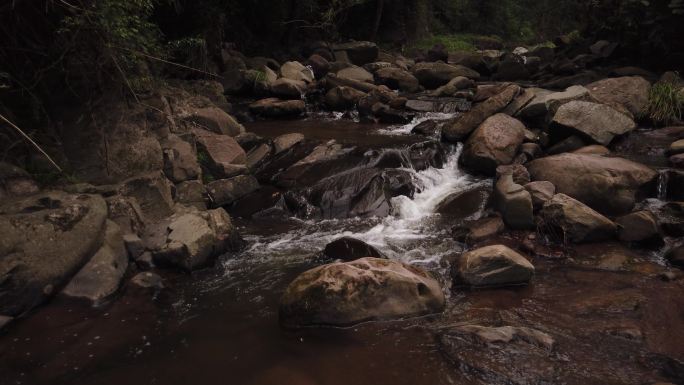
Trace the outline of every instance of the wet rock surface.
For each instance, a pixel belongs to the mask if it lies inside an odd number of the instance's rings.
[[[445,299],[438,282],[427,273],[415,267],[383,259],[365,258],[352,262],[330,264],[305,272],[289,285],[280,302],[279,312],[281,323],[289,327],[321,325],[331,325],[346,326],[369,320],[386,320],[423,315],[438,312],[444,305]]]

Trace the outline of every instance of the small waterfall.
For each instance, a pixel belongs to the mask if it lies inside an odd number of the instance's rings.
[[[668,194],[669,174],[669,170],[660,170],[657,183],[657,199],[662,200],[666,200]]]
[[[411,263],[438,263],[442,256],[454,250],[448,227],[438,223],[436,211],[439,204],[451,194],[470,189],[488,180],[480,180],[461,171],[458,166],[458,159],[462,148],[460,144],[450,152],[443,168],[430,168],[418,172],[412,169],[403,168],[411,173],[418,192],[411,198],[404,196],[397,196],[391,200],[392,214],[384,218],[360,218],[302,221],[302,226],[285,234],[279,234],[269,238],[259,237],[254,239],[249,252],[264,256],[276,254],[288,255],[305,252],[316,253],[328,243],[342,236],[350,236],[364,241],[380,249],[390,257]]]

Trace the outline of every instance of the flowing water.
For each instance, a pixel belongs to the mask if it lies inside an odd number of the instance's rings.
[[[450,148],[445,167],[410,172],[418,190],[412,199],[401,195],[392,199],[392,212],[388,217],[323,220],[304,220],[295,218],[236,220],[248,245],[243,252],[221,256],[215,267],[188,275],[165,272],[166,289],[154,294],[131,286],[124,287],[119,298],[96,309],[58,298],[0,336],[0,384],[255,384],[305,385],[436,384],[539,383],[533,372],[551,364],[566,384],[638,384],[677,378],[678,360],[684,359],[684,335],[681,331],[684,307],[680,284],[653,278],[663,267],[649,253],[623,249],[613,244],[538,252],[534,259],[537,275],[529,287],[467,292],[450,286],[449,263],[465,247],[451,238],[452,217],[436,214],[438,204],[453,193],[491,185],[491,181],[470,176],[458,168],[459,147]],[[346,234],[374,245],[392,258],[424,267],[438,276],[449,299],[445,314],[395,322],[369,323],[345,329],[282,330],[278,324],[278,300],[287,285],[300,273],[317,265],[316,255],[329,242]],[[497,325],[513,323],[538,328],[554,336],[560,347],[552,362],[531,362],[529,380],[505,383],[459,365],[440,343],[439,331],[455,322]],[[309,138],[377,148],[402,148],[419,140],[406,134],[421,118],[409,125],[400,127],[355,124],[343,119],[256,123],[248,128],[265,137],[300,131]],[[490,241],[517,245],[527,234],[513,234]],[[629,253],[629,269],[610,259],[614,254]],[[482,208],[469,217],[474,220],[485,213]],[[496,361],[498,352],[494,350],[485,357]]]

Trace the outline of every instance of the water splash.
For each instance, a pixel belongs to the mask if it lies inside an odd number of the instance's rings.
[[[324,248],[326,244],[343,236],[350,236],[364,241],[378,248],[389,257],[409,263],[436,266],[444,255],[454,251],[455,243],[448,234],[448,227],[439,224],[439,216],[436,212],[439,204],[452,194],[470,189],[488,181],[478,179],[463,172],[458,167],[458,159],[462,148],[461,144],[450,152],[443,168],[431,168],[418,172],[412,169],[404,169],[410,172],[419,191],[413,197],[399,196],[391,200],[392,214],[384,218],[362,218],[298,221],[300,225],[288,232],[267,236],[245,236],[252,246],[245,252],[258,258],[284,258],[290,261],[294,258],[309,258]]]
[[[421,123],[430,120],[438,120],[438,121],[451,119],[459,115],[456,113],[450,113],[431,112],[427,113],[419,114],[409,123],[404,125],[396,126],[391,126],[387,128],[378,130],[380,133],[388,135],[409,135],[414,128]]]

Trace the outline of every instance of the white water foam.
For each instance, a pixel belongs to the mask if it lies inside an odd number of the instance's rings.
[[[412,199],[405,196],[399,196],[392,199],[392,214],[384,218],[361,218],[329,220],[301,221],[301,227],[287,233],[278,234],[271,237],[247,237],[252,244],[247,252],[258,257],[266,257],[273,254],[291,257],[296,254],[313,254],[323,249],[326,244],[343,236],[350,236],[364,241],[376,247],[391,258],[409,263],[430,264],[438,263],[444,255],[453,252],[453,242],[445,226],[434,226],[438,215],[436,211],[439,204],[451,194],[470,189],[487,181],[477,179],[461,171],[458,167],[458,160],[461,150],[460,144],[449,156],[443,168],[430,168],[420,172],[410,169],[416,186],[419,190]]]
[[[448,113],[430,112],[428,113],[418,114],[410,123],[403,125],[395,126],[391,126],[387,128],[378,130],[378,132],[388,135],[409,135],[413,129],[419,124],[429,120],[446,120],[451,119],[457,116],[457,113]]]

